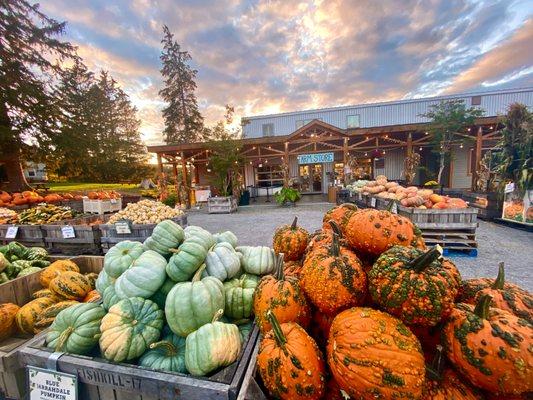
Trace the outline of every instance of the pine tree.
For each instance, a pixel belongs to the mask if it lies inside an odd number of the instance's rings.
[[[62,42],[56,38],[63,33],[65,24],[57,22],[39,11],[39,4],[33,5],[24,0],[0,0],[0,155],[9,183],[5,188],[14,190],[24,188],[27,184],[23,176],[20,162],[21,152],[27,147],[25,143],[29,141],[44,148],[50,144],[50,138],[58,128],[57,115],[51,86],[53,79],[61,69],[60,61],[76,58],[73,46],[66,42]]]
[[[205,132],[203,128],[203,118],[199,111],[195,93],[196,87],[195,79],[198,71],[192,68],[189,64],[192,59],[188,51],[182,51],[181,47],[175,40],[166,24],[163,29],[164,37],[161,42],[164,46],[160,58],[162,62],[161,73],[164,79],[164,87],[159,93],[167,104],[163,111],[165,122],[164,134],[166,143],[189,143],[205,140]]]

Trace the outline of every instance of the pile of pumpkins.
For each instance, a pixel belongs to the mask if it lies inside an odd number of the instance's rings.
[[[47,250],[41,247],[27,247],[15,241],[13,241],[6,245],[0,246],[0,285],[14,279],[28,275],[36,272],[40,272],[42,268],[45,268],[51,264],[48,260],[49,256]]]
[[[182,227],[171,220],[165,220],[156,225],[151,236],[143,242],[122,241],[110,249],[105,256],[103,268],[96,281],[96,289],[102,300],[102,304],[90,303],[76,304],[60,312],[50,327],[46,337],[46,344],[49,348],[74,354],[100,356],[110,361],[133,363],[151,369],[205,376],[236,361],[252,329],[252,298],[262,275],[272,273],[276,267],[274,253],[270,247],[237,246],[238,239],[231,231],[213,234],[198,226]],[[79,293],[83,284],[77,280],[69,280],[61,284],[62,292]]]
[[[20,193],[14,193],[10,194],[4,191],[0,191],[0,207],[10,207],[24,205],[30,205],[42,203],[54,204],[62,201],[73,200],[82,200],[82,195],[74,195],[69,193],[61,194],[56,193],[43,195],[35,191],[24,191]]]
[[[533,390],[533,295],[518,286],[504,281],[504,265],[500,264],[497,278],[462,279],[458,270],[451,260],[442,257],[440,246],[427,248],[411,221],[385,210],[359,209],[351,204],[342,204],[325,213],[322,229],[312,235],[294,223],[278,228],[273,237],[273,247],[276,253],[284,256],[284,267],[259,283],[254,298],[254,311],[262,335],[256,366],[264,385],[275,399],[421,399],[425,400],[464,399],[528,399]]]
[[[15,334],[30,335],[38,333],[50,326],[58,314],[70,306],[84,302],[95,302],[100,300],[99,294],[94,290],[97,273],[81,274],[79,268],[72,260],[57,260],[40,272],[39,279],[42,288],[32,293],[32,300],[21,306],[11,303],[0,304],[0,341]]]

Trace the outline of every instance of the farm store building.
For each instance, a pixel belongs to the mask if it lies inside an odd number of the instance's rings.
[[[259,196],[266,194],[266,187],[282,186],[283,180],[283,166],[288,163],[289,177],[297,182],[303,193],[327,193],[328,187],[333,181],[342,179],[346,166],[350,165],[353,178],[373,178],[382,173],[392,180],[403,180],[404,157],[411,152],[418,152],[421,156],[421,166],[433,170],[437,169],[437,157],[431,151],[431,135],[425,130],[428,120],[420,116],[428,111],[430,106],[446,100],[463,100],[467,106],[481,107],[486,114],[464,133],[469,136],[454,143],[450,165],[444,173],[443,181],[451,188],[471,188],[477,164],[486,152],[495,146],[499,138],[498,116],[504,114],[511,103],[518,102],[533,108],[533,87],[526,88],[454,95],[291,112],[242,118],[244,138],[240,150],[246,162],[242,172],[247,187],[257,187]],[[160,172],[165,164],[171,164],[176,175],[178,168],[188,169],[196,185],[209,185],[209,152],[204,142],[178,145],[156,145],[148,147],[149,152],[156,153]],[[422,167],[415,180],[415,184],[422,184],[430,178]]]

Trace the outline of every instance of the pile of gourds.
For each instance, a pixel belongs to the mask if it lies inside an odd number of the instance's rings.
[[[0,304],[0,341],[15,334],[30,335],[35,334],[50,326],[58,314],[63,310],[73,305],[89,302],[99,301],[100,297],[94,289],[97,273],[81,274],[79,268],[72,260],[57,260],[41,271],[39,278],[42,289],[35,291],[32,295],[32,300],[23,305],[8,303]]]
[[[273,397],[283,399],[422,399],[426,400],[463,399],[527,399],[533,390],[533,296],[516,285],[504,281],[504,265],[500,264],[497,278],[462,279],[458,270],[451,260],[443,258],[439,247],[427,248],[409,219],[389,212],[371,209],[358,210],[353,204],[343,204],[328,211],[324,217],[322,229],[311,235],[295,223],[281,227],[273,234],[274,251],[285,256],[284,268],[261,280],[256,290],[253,307],[262,335],[257,361],[258,370],[265,386]]]
[[[96,288],[102,299],[102,304],[77,304],[60,312],[51,326],[46,339],[48,348],[82,355],[97,354],[113,362],[131,362],[147,368],[204,376],[236,361],[252,327],[252,299],[261,275],[272,273],[275,268],[274,251],[267,247],[237,246],[237,237],[229,231],[214,235],[199,226],[189,226],[184,229],[170,219],[158,224],[149,238],[143,243],[132,241],[122,241],[110,249],[104,259],[104,266],[96,282]],[[64,282],[64,292],[75,292],[79,284]]]
[[[47,267],[50,263],[48,260],[48,253],[45,248],[37,247],[27,247],[15,241],[0,247],[0,284],[7,282],[10,280],[36,272],[40,272],[41,268]]]
[[[183,214],[181,210],[170,207],[158,201],[146,200],[142,200],[136,203],[129,203],[126,208],[112,215],[108,223],[112,224],[120,220],[128,220],[135,224],[156,224],[164,220],[177,217]]]
[[[71,219],[75,217],[76,213],[74,210],[67,206],[58,206],[51,204],[40,204],[36,206],[20,212],[18,222],[19,224],[36,225],[47,224],[56,222],[67,219]]]
[[[4,207],[0,207],[0,224],[13,224],[17,222],[18,220],[18,215],[16,211]]]

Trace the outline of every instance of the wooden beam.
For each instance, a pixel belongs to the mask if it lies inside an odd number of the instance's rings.
[[[187,176],[186,161],[184,156],[184,152],[181,152],[182,173],[182,180],[184,185],[187,186]]]
[[[348,138],[344,138],[343,145],[343,161],[344,167],[346,166],[348,159],[348,146],[349,140]]]
[[[175,182],[177,182],[178,176],[178,172],[177,165],[176,163],[172,163],[173,173],[175,180]]]
[[[474,181],[477,180],[477,170],[479,169],[479,165],[481,161],[482,148],[483,136],[483,130],[481,126],[479,126],[477,131],[476,140],[475,154],[474,167],[474,171],[472,171],[472,178],[471,187],[473,188],[474,184]]]
[[[157,153],[157,157],[158,171],[159,174],[163,172],[163,168],[162,157],[160,153]]]

